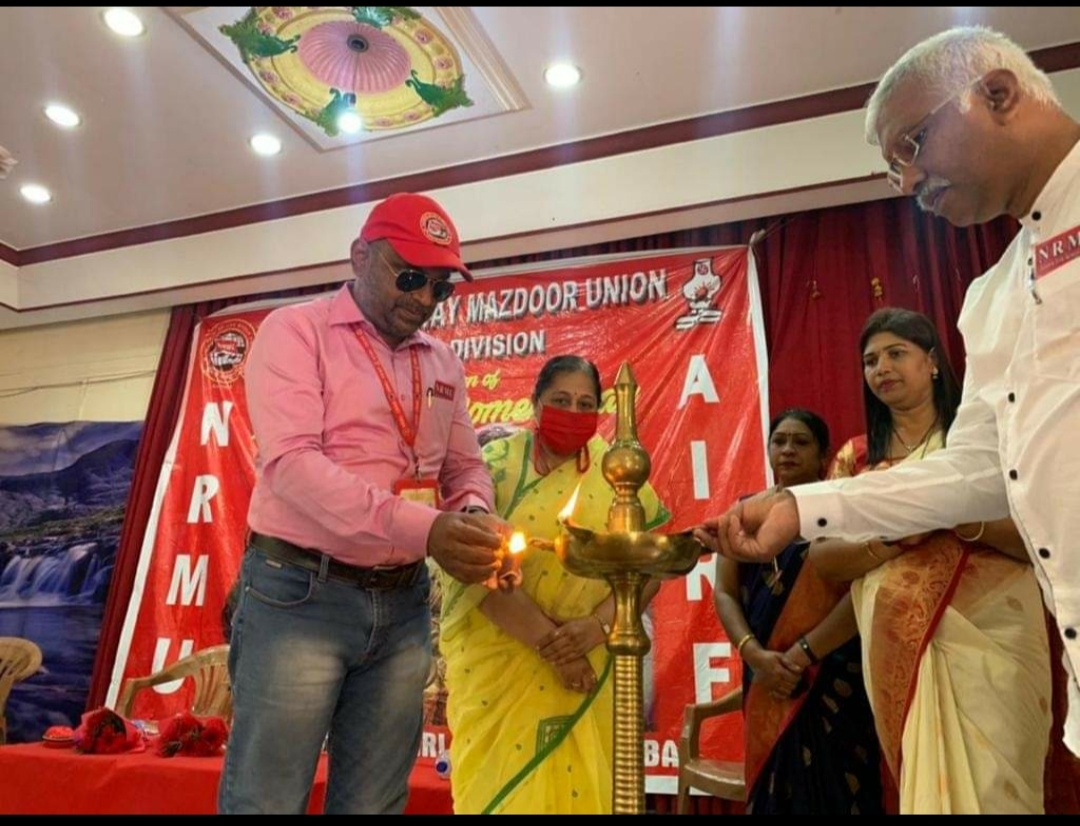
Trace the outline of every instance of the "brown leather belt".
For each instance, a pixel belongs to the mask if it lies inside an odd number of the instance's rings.
[[[252,532],[249,537],[250,544],[274,560],[318,573],[322,568],[325,556],[327,578],[343,582],[367,590],[391,590],[411,587],[416,583],[424,564],[423,559],[404,566],[366,568],[344,564],[319,551],[306,549],[282,539]]]

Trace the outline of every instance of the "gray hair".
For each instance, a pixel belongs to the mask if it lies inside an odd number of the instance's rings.
[[[949,29],[920,42],[903,55],[884,75],[868,101],[865,123],[866,141],[877,146],[877,127],[881,111],[895,92],[909,81],[914,81],[944,100],[959,93],[992,70],[1007,69],[1015,75],[1024,94],[1044,105],[1061,108],[1060,102],[1048,76],[1036,66],[1024,50],[1005,35],[984,26],[962,26]],[[960,103],[964,110],[970,103],[965,94]]]

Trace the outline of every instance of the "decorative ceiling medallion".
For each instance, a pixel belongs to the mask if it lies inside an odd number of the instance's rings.
[[[524,107],[526,101],[467,9],[410,7],[210,7],[184,13],[181,22],[206,40],[290,116],[321,147],[328,148],[402,130],[458,121]],[[363,131],[354,135],[338,124],[342,114],[354,112],[359,116]],[[432,19],[437,11],[443,26]]]

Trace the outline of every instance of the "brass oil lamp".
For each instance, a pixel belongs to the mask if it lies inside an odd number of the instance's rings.
[[[688,531],[674,534],[658,534],[645,531],[645,512],[637,493],[649,477],[651,466],[649,455],[638,439],[635,406],[638,387],[628,363],[623,362],[616,379],[616,438],[602,459],[602,473],[616,494],[609,512],[606,533],[592,531],[571,522],[577,493],[558,517],[563,530],[555,542],[556,552],[568,572],[582,577],[607,579],[615,597],[616,613],[607,646],[614,659],[614,733],[613,810],[614,814],[644,814],[645,806],[643,740],[644,736],[643,660],[651,645],[641,620],[641,595],[649,578],[671,578],[689,573],[706,550]]]

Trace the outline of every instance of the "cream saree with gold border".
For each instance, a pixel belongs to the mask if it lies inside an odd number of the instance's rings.
[[[852,583],[852,595],[863,646],[865,682],[888,767],[898,781],[900,813],[930,814],[967,813],[1043,813],[1043,775],[1051,722],[1049,650],[1040,593],[1030,565],[1010,558],[983,545],[960,542],[951,531],[938,531],[916,546]],[[831,477],[882,469],[860,467],[851,442],[838,455]],[[926,453],[944,446],[938,432]]]

